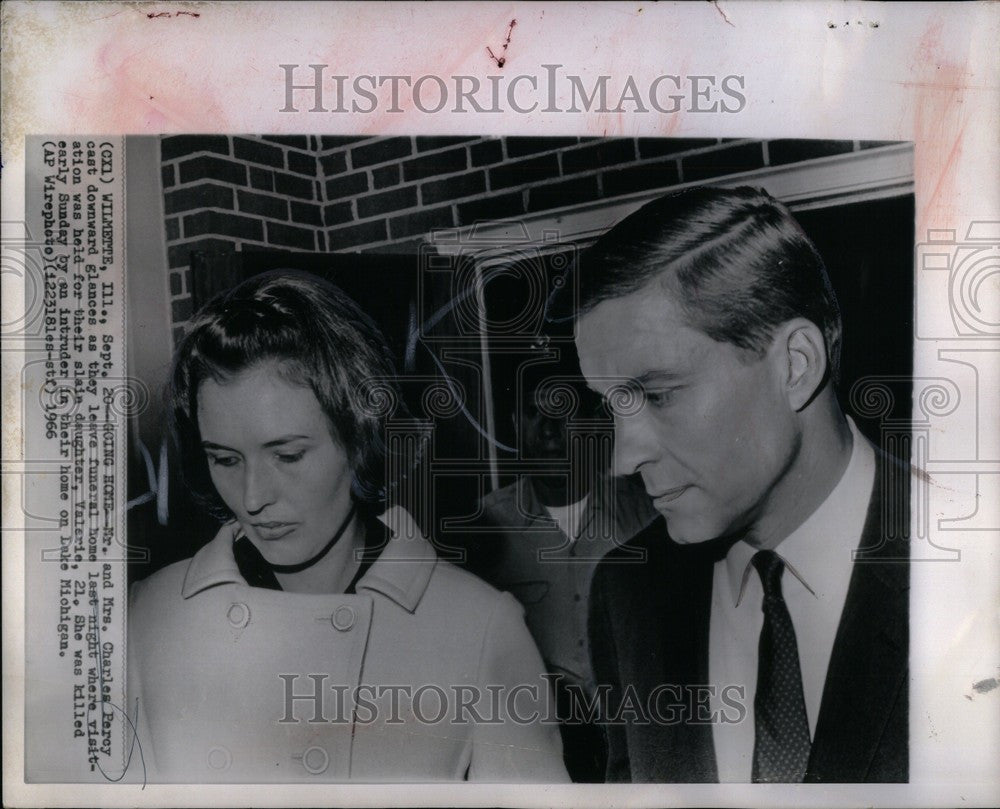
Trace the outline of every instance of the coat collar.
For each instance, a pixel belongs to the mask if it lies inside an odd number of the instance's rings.
[[[437,559],[433,545],[422,533],[408,512],[399,506],[394,506],[377,518],[390,529],[391,537],[372,566],[356,585],[357,590],[365,589],[380,592],[411,613],[415,611],[427,587]],[[211,587],[222,584],[245,584],[233,556],[232,547],[237,526],[232,522],[223,526],[212,541],[200,549],[190,561],[182,587],[182,597],[187,599]]]
[[[880,751],[891,750],[892,758],[882,762],[880,780],[908,780],[906,721],[908,711],[909,601],[909,468],[878,451],[872,502],[853,568],[851,581],[829,665],[806,781],[854,781],[871,780],[868,775]]]

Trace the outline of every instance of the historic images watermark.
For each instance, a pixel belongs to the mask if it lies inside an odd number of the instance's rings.
[[[283,710],[280,723],[378,724],[399,725],[415,722],[424,725],[513,724],[574,724],[591,723],[613,725],[737,724],[747,719],[747,686],[740,684],[660,684],[645,698],[641,698],[630,683],[612,702],[612,686],[600,683],[590,694],[560,674],[542,674],[537,682],[511,684],[361,684],[352,686],[332,681],[327,673],[296,674],[280,673]],[[564,695],[564,700],[553,697],[558,690]]]
[[[747,105],[745,77],[739,74],[715,75],[660,74],[649,80],[603,74],[591,78],[562,72],[562,64],[542,64],[542,75],[527,74],[486,76],[456,75],[444,77],[433,74],[413,75],[334,74],[328,64],[280,64],[284,101],[279,113],[402,113],[413,110],[430,115],[446,111],[456,113],[652,113],[740,113]]]

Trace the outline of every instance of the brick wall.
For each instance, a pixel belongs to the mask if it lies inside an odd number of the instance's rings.
[[[191,315],[190,258],[191,250],[240,250],[246,247],[308,251],[360,251],[415,252],[424,235],[435,228],[463,226],[482,220],[515,217],[773,166],[784,165],[877,146],[881,142],[776,140],[764,141],[693,139],[538,137],[401,137],[379,138],[295,136],[252,137],[199,135],[163,137],[161,148],[172,315],[176,340]]]

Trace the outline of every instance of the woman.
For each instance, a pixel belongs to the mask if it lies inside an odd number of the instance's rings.
[[[315,780],[420,781],[452,780],[565,781],[557,723],[537,721],[549,709],[542,664],[515,601],[441,559],[393,497],[392,483],[384,479],[386,419],[398,394],[388,349],[376,326],[341,291],[313,276],[281,273],[254,277],[208,304],[192,323],[176,354],[170,393],[185,478],[196,495],[225,522],[215,538],[191,559],[167,567],[134,586],[130,608],[128,685],[149,780],[255,782]]]

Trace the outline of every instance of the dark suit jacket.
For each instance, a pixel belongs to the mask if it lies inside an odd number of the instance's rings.
[[[805,782],[908,782],[908,707],[909,469],[876,450],[877,462],[873,491],[830,661]],[[590,623],[591,648],[597,682],[611,687],[605,718],[635,716],[620,708],[636,698],[643,705],[653,690],[666,684],[689,686],[709,684],[708,652],[713,565],[728,548],[711,543],[682,547],[669,541],[662,517],[625,547],[641,548],[648,556],[643,564],[616,564],[618,553],[613,551],[599,566],[592,585]],[[661,701],[660,715],[669,721],[606,723],[607,781],[660,782],[713,782],[718,780],[711,725],[692,722],[690,712],[675,723]]]

